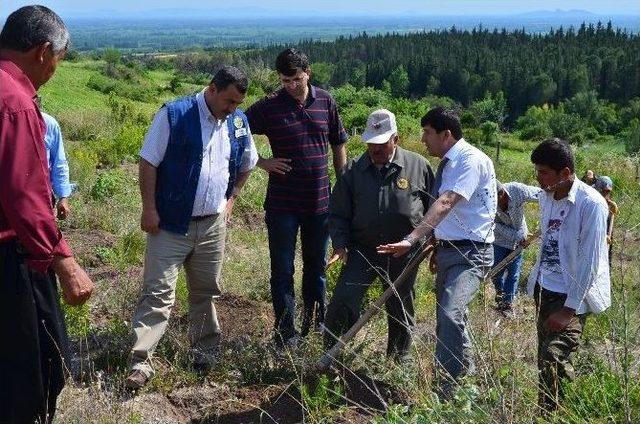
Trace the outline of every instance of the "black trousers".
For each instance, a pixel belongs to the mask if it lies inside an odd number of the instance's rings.
[[[400,275],[413,255],[408,254],[400,258],[393,258],[389,255],[378,255],[374,248],[352,248],[334,290],[325,321],[326,328],[330,331],[325,333],[324,342],[326,348],[330,348],[336,342],[336,338],[343,334],[359,319],[364,298],[367,290],[381,272],[392,282]],[[415,324],[414,300],[415,296],[414,286],[418,271],[416,267],[394,295],[389,298],[385,304],[388,326],[387,355],[399,360],[405,360],[409,354],[412,340],[412,330]],[[382,287],[387,288],[389,284],[385,281]]]
[[[69,356],[69,344],[59,301],[55,276],[53,273],[45,275],[32,270],[25,264],[26,254],[15,240],[0,244],[0,423],[46,423],[52,421],[56,406],[57,397],[62,389]]]

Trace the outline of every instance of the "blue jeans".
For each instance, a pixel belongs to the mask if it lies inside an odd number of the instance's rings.
[[[265,220],[268,232],[271,267],[270,285],[275,317],[274,329],[276,333],[276,341],[283,342],[297,334],[295,327],[294,261],[298,229],[300,229],[303,266],[302,291],[305,318],[312,316],[315,309],[317,321],[323,321],[325,308],[326,290],[326,279],[325,270],[327,249],[329,236],[328,231],[328,214],[317,215],[267,211]]]
[[[503,300],[508,303],[512,303],[517,289],[522,261],[522,254],[520,253],[511,263],[493,278],[494,287],[498,293],[503,293]],[[514,251],[494,244],[494,264],[498,264],[510,254]]]
[[[447,387],[447,381],[455,380],[463,374],[473,372],[475,366],[471,353],[471,340],[467,327],[468,315],[468,306],[475,296],[485,273],[489,270],[493,262],[493,251],[490,246],[484,247],[469,246],[459,248],[439,247],[436,251],[437,274],[436,279],[436,337],[437,335],[435,354],[437,364],[445,371],[444,376],[443,387]]]

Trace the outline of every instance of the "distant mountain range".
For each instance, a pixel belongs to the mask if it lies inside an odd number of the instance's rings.
[[[513,14],[509,13],[499,14],[468,14],[464,15],[454,14],[416,14],[415,10],[402,11],[390,14],[385,12],[383,18],[406,18],[435,19],[456,17],[463,18],[503,19],[508,16],[516,18],[531,19],[551,18],[558,19],[602,19],[607,20],[614,17],[635,17],[640,19],[640,12],[624,15],[602,15],[579,9],[567,10],[558,10],[542,10]],[[169,9],[154,9],[145,11],[124,13],[114,10],[96,10],[89,13],[61,13],[69,18],[74,18],[145,19],[183,18],[212,19],[220,18],[219,10],[209,9],[197,9],[171,8]],[[225,19],[233,20],[259,18],[278,18],[341,17],[345,18],[352,17],[358,18],[362,17],[382,19],[379,13],[353,13],[347,14],[324,11],[300,13],[264,8],[258,8],[244,9],[240,8],[232,14],[225,13]]]
[[[263,46],[271,44],[295,43],[303,39],[330,41],[340,36],[356,35],[364,32],[368,34],[403,33],[439,30],[455,27],[462,30],[470,30],[474,28],[517,30],[523,29],[530,33],[547,33],[551,29],[577,27],[583,23],[612,22],[613,26],[640,35],[640,15],[602,15],[583,10],[543,10],[524,13],[449,15],[418,15],[414,12],[400,11],[396,14],[374,15],[370,13],[330,15],[326,13],[300,16],[290,12],[282,13],[267,8],[235,9],[231,15],[227,9],[224,14],[215,13],[210,9],[155,9],[137,13],[131,12],[123,14],[114,10],[101,9],[92,11],[90,15],[75,13],[67,15],[61,10],[61,15],[70,28],[74,46],[80,50],[92,50],[110,46],[131,51],[153,51],[194,47],[230,47]]]

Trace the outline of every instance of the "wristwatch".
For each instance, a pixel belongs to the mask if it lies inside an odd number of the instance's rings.
[[[418,238],[409,234],[403,238],[404,241],[408,241],[412,247],[418,240]]]

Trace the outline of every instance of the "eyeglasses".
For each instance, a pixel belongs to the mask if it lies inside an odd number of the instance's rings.
[[[285,85],[289,86],[294,85],[299,85],[303,83],[303,77],[298,77],[290,78],[282,77],[284,78],[280,78],[282,84]]]

